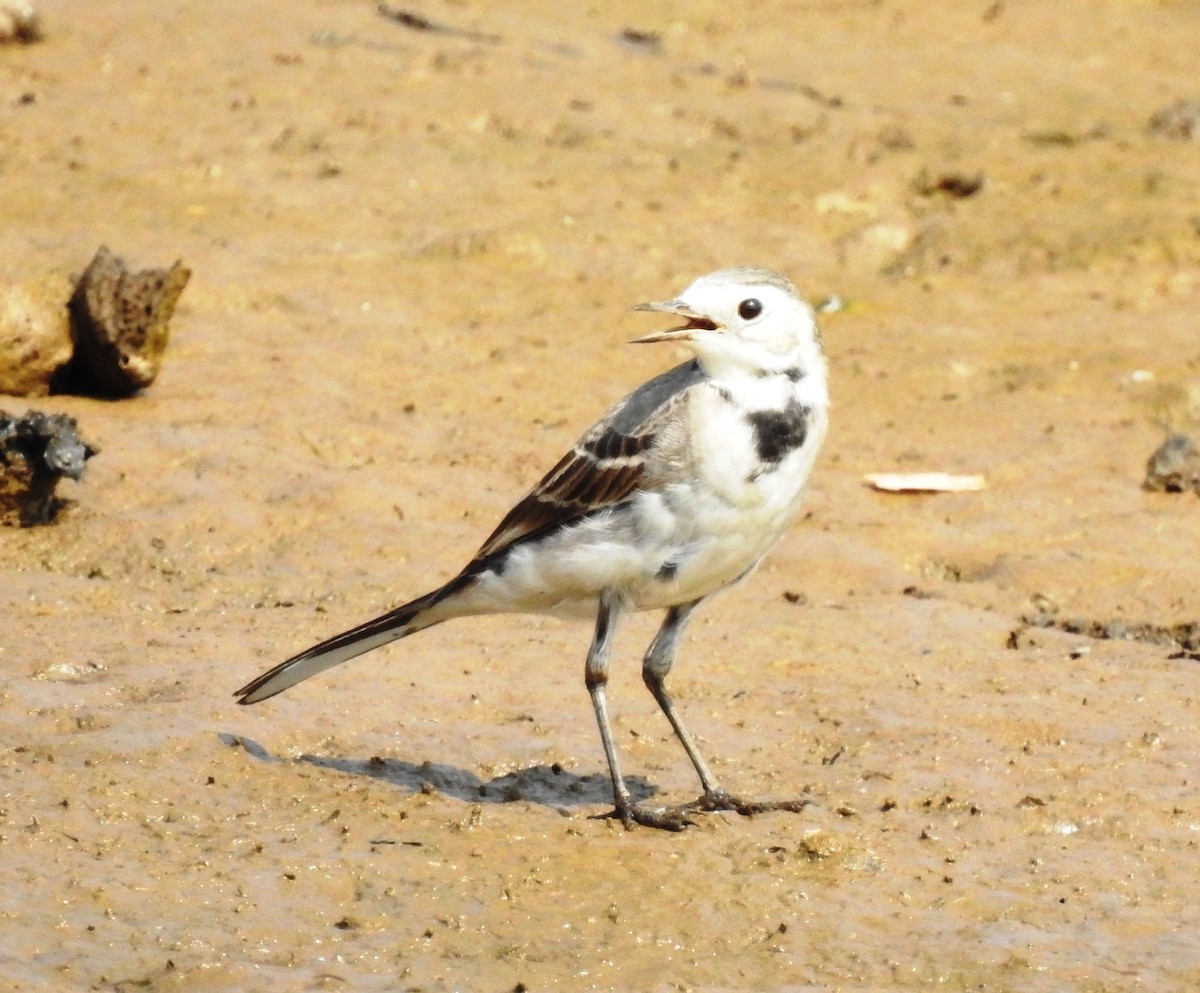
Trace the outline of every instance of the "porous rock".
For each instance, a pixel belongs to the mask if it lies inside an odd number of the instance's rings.
[[[169,339],[169,321],[192,272],[178,261],[168,269],[133,271],[106,247],[102,245],[78,281],[69,305],[75,353],[66,371],[64,388],[69,391],[119,397],[128,396],[150,385],[158,374]]]

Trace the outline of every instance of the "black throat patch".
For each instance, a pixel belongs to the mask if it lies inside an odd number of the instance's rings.
[[[812,411],[793,399],[783,410],[758,411],[745,415],[753,430],[757,454],[760,460],[772,465],[777,464],[791,452],[803,445],[807,437],[808,421]]]

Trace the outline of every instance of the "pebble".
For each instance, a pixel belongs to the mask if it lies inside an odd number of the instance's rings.
[[[1193,490],[1200,496],[1200,451],[1190,437],[1180,434],[1171,434],[1148,459],[1143,488],[1153,492],[1179,493]]]
[[[40,40],[42,36],[38,14],[28,0],[0,0],[0,44],[13,43],[30,43]]]
[[[1179,99],[1154,114],[1148,124],[1148,130],[1151,134],[1171,140],[1186,142],[1200,142],[1200,100]]]
[[[50,392],[54,378],[71,358],[72,344],[66,301],[70,292],[70,281],[64,276],[54,276],[0,287],[0,393],[22,396],[44,396]]]

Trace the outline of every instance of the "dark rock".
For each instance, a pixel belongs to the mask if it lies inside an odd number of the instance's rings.
[[[150,385],[158,374],[169,337],[169,321],[192,272],[178,261],[168,269],[129,270],[123,260],[102,245],[78,282],[69,304],[75,352],[57,387],[58,391],[124,397]]]
[[[62,414],[47,414],[31,411],[19,419],[0,411],[0,524],[23,527],[51,523],[62,503],[55,495],[56,484],[63,476],[76,480],[82,477],[88,460],[97,450],[80,439],[75,419]]]
[[[1193,490],[1200,496],[1200,451],[1189,436],[1172,433],[1148,459],[1143,488],[1149,491],[1175,493]]]

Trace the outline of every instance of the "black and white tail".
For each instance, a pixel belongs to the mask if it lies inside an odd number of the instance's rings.
[[[441,588],[313,646],[257,677],[236,692],[239,704],[248,705],[265,700],[327,669],[372,650],[449,619],[453,614],[430,611],[471,583],[474,578],[463,575],[456,578]]]

